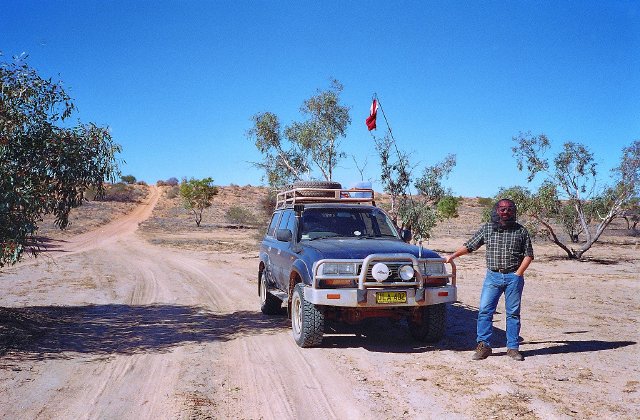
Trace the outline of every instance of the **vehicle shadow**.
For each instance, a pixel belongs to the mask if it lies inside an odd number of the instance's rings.
[[[368,319],[356,325],[344,325],[329,323],[322,345],[324,347],[348,348],[353,347],[363,348],[375,352],[408,353],[437,350],[444,350],[465,351],[475,349],[476,344],[475,340],[476,334],[477,309],[458,303],[447,305],[447,322],[445,336],[439,341],[435,343],[425,343],[417,341],[411,337],[406,321],[393,321],[386,319]],[[504,330],[495,328],[494,333],[494,339],[498,342],[507,340]]]
[[[89,305],[72,307],[49,306],[18,308],[0,308],[0,359],[35,359],[72,358],[71,353],[94,354],[133,354],[143,352],[158,352],[167,351],[173,347],[189,343],[203,343],[217,341],[227,341],[241,336],[271,334],[286,331],[289,327],[286,317],[267,317],[256,311],[240,311],[229,314],[219,314],[202,307],[171,305]]]
[[[460,351],[474,351],[476,346],[476,338],[477,308],[458,303],[447,305],[447,323],[444,337],[436,343],[421,343],[415,340],[410,336],[406,322],[395,322],[383,319],[373,319],[356,326],[330,326],[322,343],[322,347],[349,348],[363,348],[372,352],[411,353],[443,350]],[[524,348],[520,349],[525,357],[567,353],[591,352],[613,349],[638,344],[632,341],[567,340],[553,341],[523,341],[521,336],[520,340]],[[494,326],[492,341],[494,347],[506,347],[506,332],[502,329]],[[549,345],[539,349],[527,350],[525,346],[538,344]],[[493,353],[499,355],[507,353],[506,349]]]

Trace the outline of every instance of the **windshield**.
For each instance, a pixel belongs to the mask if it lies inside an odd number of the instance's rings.
[[[305,210],[301,218],[300,231],[300,240],[310,240],[329,237],[378,238],[382,237],[399,238],[396,230],[387,216],[378,208],[348,208],[344,209],[332,208],[310,208]]]

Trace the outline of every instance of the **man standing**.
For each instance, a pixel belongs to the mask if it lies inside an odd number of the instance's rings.
[[[452,254],[445,257],[446,262],[474,251],[486,244],[486,260],[487,270],[481,293],[477,325],[477,347],[472,360],[481,360],[486,358],[492,353],[491,338],[493,328],[492,321],[500,296],[505,293],[507,355],[518,362],[525,359],[519,351],[520,314],[521,300],[524,283],[524,273],[532,261],[534,256],[530,235],[524,227],[516,222],[516,205],[511,199],[501,199],[495,204],[491,217],[491,221],[481,226],[471,239]]]

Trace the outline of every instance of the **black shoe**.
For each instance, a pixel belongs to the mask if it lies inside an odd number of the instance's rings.
[[[523,361],[524,359],[523,355],[516,349],[507,349],[507,356],[511,357],[514,360],[519,361]]]
[[[472,358],[472,360],[482,360],[487,358],[492,352],[492,348],[484,343],[485,342],[479,342]]]

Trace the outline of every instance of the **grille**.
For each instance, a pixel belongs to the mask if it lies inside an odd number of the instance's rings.
[[[398,273],[400,268],[405,265],[413,265],[409,260],[405,262],[382,262],[390,269],[390,274],[388,278],[383,282],[398,282],[402,281]],[[367,270],[366,281],[376,282],[372,275],[372,269],[374,264],[370,264]],[[362,267],[360,264],[357,269],[360,274]]]

